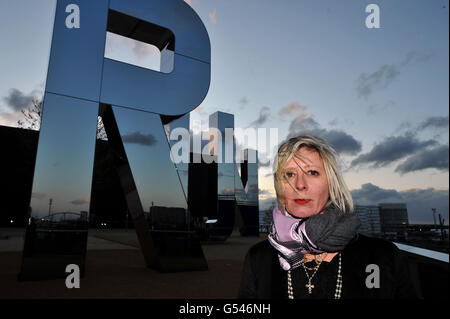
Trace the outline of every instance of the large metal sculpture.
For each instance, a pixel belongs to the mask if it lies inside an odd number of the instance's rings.
[[[234,116],[228,113],[217,112],[209,116],[209,124],[211,140],[208,145],[202,146],[202,154],[192,153],[189,165],[188,184],[188,200],[195,227],[203,240],[216,240],[225,241],[232,233],[233,229],[238,228],[242,236],[259,236],[258,177],[258,160],[257,151],[249,149],[242,150],[242,158],[236,157],[237,147],[234,136]],[[192,159],[202,157],[203,161],[196,163]],[[210,146],[210,155],[206,146]]]
[[[194,11],[183,0],[58,0],[44,100],[43,113],[30,205],[30,216],[26,234],[20,278],[24,280],[66,277],[65,268],[68,264],[78,264],[83,275],[86,249],[93,166],[98,116],[102,118],[109,145],[114,151],[116,168],[129,210],[134,222],[143,254],[148,266],[164,271],[203,269],[207,267],[200,244],[189,230],[189,220],[182,232],[149,232],[143,207],[161,207],[167,210],[187,210],[186,194],[174,165],[170,160],[170,151],[163,125],[191,111],[201,103],[208,91],[210,80],[210,43],[206,29]],[[174,51],[173,71],[165,74],[104,58],[106,31],[157,46],[161,50],[163,59],[167,50]],[[68,28],[66,22],[68,5],[79,7],[80,28]]]
[[[239,227],[241,235],[250,236],[257,236],[259,232],[258,180],[257,169],[258,171],[257,155],[257,151],[249,149],[242,150],[242,154],[236,157],[237,147],[235,143],[234,135],[229,137],[225,129],[232,129],[234,132],[234,115],[222,112],[216,112],[209,117],[209,127],[218,130],[220,133],[222,141],[216,147],[221,149],[218,153],[225,159],[226,155],[231,149],[232,153],[230,157],[234,160],[230,164],[225,160],[220,161],[217,165],[217,192],[218,196],[217,201],[217,222],[210,226],[211,232],[224,237],[228,237],[231,233],[235,225]],[[240,159],[236,164],[235,158]]]

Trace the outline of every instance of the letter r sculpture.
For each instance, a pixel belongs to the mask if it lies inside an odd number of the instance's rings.
[[[65,267],[70,264],[77,264],[83,277],[88,239],[88,229],[92,199],[94,159],[99,119],[101,119],[109,148],[113,156],[114,169],[118,175],[129,213],[133,220],[140,246],[147,266],[163,272],[208,269],[199,241],[191,230],[186,195],[175,165],[170,159],[170,149],[164,125],[190,112],[202,102],[208,91],[210,82],[210,41],[203,23],[191,7],[181,0],[57,0],[56,10],[44,99],[42,120],[33,181],[29,218],[25,238],[20,280],[66,278]],[[161,52],[161,73],[104,57],[107,32],[156,46]],[[145,211],[149,208],[155,211],[180,212],[184,217],[185,229],[150,231]],[[79,28],[66,28],[66,6],[76,4],[79,8]],[[173,57],[173,63],[168,63],[168,57]]]

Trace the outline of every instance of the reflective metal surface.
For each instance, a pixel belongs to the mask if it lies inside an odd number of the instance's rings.
[[[44,110],[35,169],[33,188],[33,195],[30,205],[35,218],[40,218],[54,212],[76,212],[89,210],[89,202],[96,135],[98,107],[97,103],[47,93],[44,102]],[[49,207],[49,199],[53,200]]]
[[[244,152],[244,162],[240,164],[241,170],[240,181],[242,182],[242,186],[245,185],[246,201],[248,205],[258,205],[258,160],[257,162],[258,157],[257,151],[249,149],[245,149]],[[249,162],[249,158],[255,158],[256,162]]]
[[[30,206],[30,216],[26,234],[21,275],[21,279],[48,278],[66,277],[65,268],[68,264],[77,264],[83,271],[86,249],[90,196],[98,107],[96,103],[47,93],[45,96],[43,117],[39,141]]]
[[[183,1],[177,0],[150,1],[146,0],[110,0],[110,8],[112,9],[137,18],[146,21],[159,25],[172,31],[175,36],[176,45],[175,48],[175,54],[182,55],[208,63],[210,63],[210,43],[207,31],[201,20],[192,8]]]
[[[58,0],[55,19],[46,88],[47,93],[48,92],[96,101],[98,101],[100,93],[102,74],[102,68],[106,35],[106,28],[108,8],[108,0],[98,0],[94,1],[84,0]],[[65,21],[68,15],[65,11],[66,7],[72,3],[77,4],[80,9],[80,28],[76,29],[70,29],[66,27]]]
[[[215,132],[215,128],[219,132],[215,138],[217,139],[216,144],[212,147],[217,148],[216,153],[218,157],[217,160],[218,174],[218,191],[219,199],[224,200],[234,200],[234,186],[235,166],[233,162],[229,163],[225,163],[225,151],[234,150],[234,140],[230,139],[226,140],[226,129],[234,129],[234,116],[231,114],[220,112],[215,112],[209,116],[209,126],[212,136]]]
[[[239,228],[239,230],[242,236],[259,236],[259,215],[258,206],[248,205],[238,205],[238,210],[239,210],[242,223]]]
[[[217,237],[224,240],[230,236],[234,226],[235,214],[235,182],[234,163],[225,163],[225,150],[227,146],[229,151],[229,149],[234,150],[234,139],[226,139],[226,129],[234,129],[234,115],[221,112],[215,112],[209,116],[209,127],[213,135],[216,129],[219,133],[215,138],[216,143],[212,146],[216,149],[215,153],[218,157],[217,162],[217,192],[218,196],[217,209],[217,222],[212,224],[208,225],[208,232],[210,237]]]
[[[177,174],[175,165],[170,159],[170,150],[166,135],[159,115],[131,110],[113,106],[113,110],[128,159],[143,207],[146,209],[152,206],[160,206],[187,209],[187,204],[186,199]]]
[[[234,178],[233,176],[223,175],[219,175],[221,174],[220,167],[220,163],[218,166],[219,173],[217,181],[218,187],[218,198],[221,200],[235,200],[234,182]]]
[[[257,236],[259,233],[259,215],[258,192],[258,162],[254,163],[249,163],[249,159],[256,158],[257,160],[257,151],[246,149],[244,152],[244,161],[240,164],[240,175],[237,168],[236,170],[235,181],[236,202],[241,218],[240,231],[242,235],[249,236]]]
[[[66,6],[74,1],[60,0],[57,6],[47,82],[47,91],[54,93],[92,100],[108,104],[140,109],[167,115],[179,115],[191,111],[202,102],[209,88],[210,76],[210,46],[208,34],[200,19],[190,6],[180,0],[150,1],[137,0],[129,1],[110,1],[109,8],[107,0],[92,1],[78,0],[77,4],[83,12],[82,26],[78,29],[70,29],[65,26]],[[173,33],[176,43],[173,48],[169,45],[162,55],[162,63],[163,71],[172,68],[168,59],[173,54],[173,71],[167,74],[138,67],[105,58],[104,56],[109,9],[167,29]],[[114,25],[126,24],[119,17]],[[116,31],[121,29],[116,27]]]
[[[169,143],[171,152],[174,151],[178,151],[179,154],[171,154],[174,155],[181,155],[182,150],[187,150],[187,161],[181,161],[175,164],[180,181],[186,198],[188,197],[188,177],[190,149],[190,143],[189,139],[186,143],[182,140],[183,136],[176,136],[177,140],[171,140],[170,137],[174,132],[175,129],[179,129],[178,131],[186,130],[185,133],[189,133],[190,123],[190,114],[186,114],[181,117],[171,121],[166,125],[167,129],[167,134],[169,137]],[[180,149],[172,147],[178,143],[183,143],[180,145]],[[189,134],[188,136],[184,136],[185,139],[190,138]]]
[[[101,102],[114,105],[130,107],[142,110],[154,112],[167,115],[176,115],[186,113],[195,108],[205,97],[209,87],[210,76],[209,72],[210,68],[209,64],[188,58],[179,55],[175,55],[174,64],[174,69],[170,74],[166,74],[134,66],[105,58],[102,81]]]
[[[102,105],[102,113],[109,142],[117,154],[115,161],[130,213],[133,217],[141,247],[148,265],[163,272],[198,270],[207,270],[207,265],[197,235],[189,230],[190,221],[187,209],[187,203],[174,165],[170,160],[169,145],[160,116],[148,113],[142,113],[127,109]],[[145,207],[148,207],[147,219],[143,218]],[[151,232],[147,231],[147,220],[150,223]]]
[[[108,59],[104,59],[101,98],[101,102],[115,105],[135,108],[167,115],[177,115],[189,112],[199,105],[206,95],[209,88],[210,78],[210,44],[208,35],[203,24],[195,12],[185,2],[176,0],[160,1],[146,1],[142,0],[122,1],[111,0],[110,9],[117,12],[114,24],[122,27],[111,27],[110,30],[155,45],[162,51],[161,62],[161,72],[168,72],[173,69],[170,73],[166,74],[149,70]],[[123,15],[131,16],[142,21],[138,26],[144,31],[127,31],[126,25],[132,26],[133,22],[128,21]],[[151,24],[159,26],[158,30],[151,33],[157,33],[162,35],[157,41],[140,25]]]
[[[197,238],[189,229],[190,219],[187,208],[187,198],[182,186],[183,182],[170,158],[169,144],[163,126],[169,116],[179,117],[198,106],[206,95],[210,79],[210,43],[205,27],[192,9],[184,1],[174,0],[93,1],[83,0],[73,1],[59,0],[57,4],[45,96],[43,126],[39,142],[31,206],[31,216],[25,242],[21,279],[65,276],[63,265],[74,262],[83,270],[86,245],[94,152],[98,114],[105,128],[100,135],[105,135],[98,144],[107,151],[97,153],[101,163],[101,154],[108,154],[111,158],[102,162],[112,164],[129,213],[132,217],[147,265],[163,271],[189,270],[205,268],[206,263]],[[172,31],[173,35],[166,39],[167,31],[152,35],[139,33],[139,27],[127,37],[155,41],[161,45],[163,71],[169,71],[171,54],[174,56],[173,70],[168,75],[104,58],[106,30],[120,33],[130,26],[123,14],[128,15],[133,23],[149,23]],[[81,13],[80,28],[67,28],[65,7],[70,4],[78,5]],[[112,207],[96,202],[96,213],[106,216],[107,212],[101,212],[102,207]],[[108,22],[109,9],[117,11],[117,15]],[[148,230],[148,219],[152,224],[153,236]],[[178,233],[174,238],[172,230]]]
[[[115,60],[165,73],[169,73],[173,71],[173,67],[175,39],[173,33],[168,29],[123,13],[110,9],[108,15],[107,37],[105,49],[105,57]]]
[[[217,214],[218,187],[217,178],[217,164],[213,162],[209,164],[203,163],[194,163],[192,160],[188,165],[188,203],[193,225],[196,230],[204,231],[205,223],[204,219],[217,219]],[[191,152],[191,160],[195,154]]]
[[[259,232],[258,182],[258,163],[249,163],[249,159],[257,159],[257,152],[253,150],[244,150],[243,154],[244,158],[242,163],[234,163],[234,151],[232,154],[233,163],[226,163],[225,158],[230,156],[228,153],[235,150],[234,138],[230,138],[230,129],[234,129],[234,115],[221,112],[216,112],[209,117],[209,128],[217,129],[220,133],[220,141],[217,145],[219,159],[222,155],[222,163],[217,163],[218,171],[218,204],[217,223],[210,227],[219,229],[222,236],[230,235],[234,225],[235,213],[238,213],[237,219],[239,222],[239,227],[242,235],[250,235],[257,236]],[[233,201],[233,208],[228,204],[224,202],[228,200]]]

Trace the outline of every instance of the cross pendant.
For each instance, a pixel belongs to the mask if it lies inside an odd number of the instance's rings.
[[[311,294],[312,292],[313,287],[314,289],[314,285],[313,286],[310,282],[304,286],[308,288],[308,293]]]

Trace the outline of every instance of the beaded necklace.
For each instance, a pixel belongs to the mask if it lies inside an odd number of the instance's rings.
[[[339,258],[338,271],[336,287],[334,297],[334,299],[339,299],[341,298],[342,286],[343,281],[342,280],[342,253],[339,253]],[[314,276],[318,270],[320,266],[320,264],[316,267],[314,272],[310,277],[303,263],[302,266],[303,266],[308,279],[308,283],[304,286],[308,288],[308,293],[312,295],[312,290],[315,286],[311,284],[311,282]],[[288,270],[287,276],[288,288],[288,295],[289,299],[294,299],[293,291],[291,274],[291,270]]]

